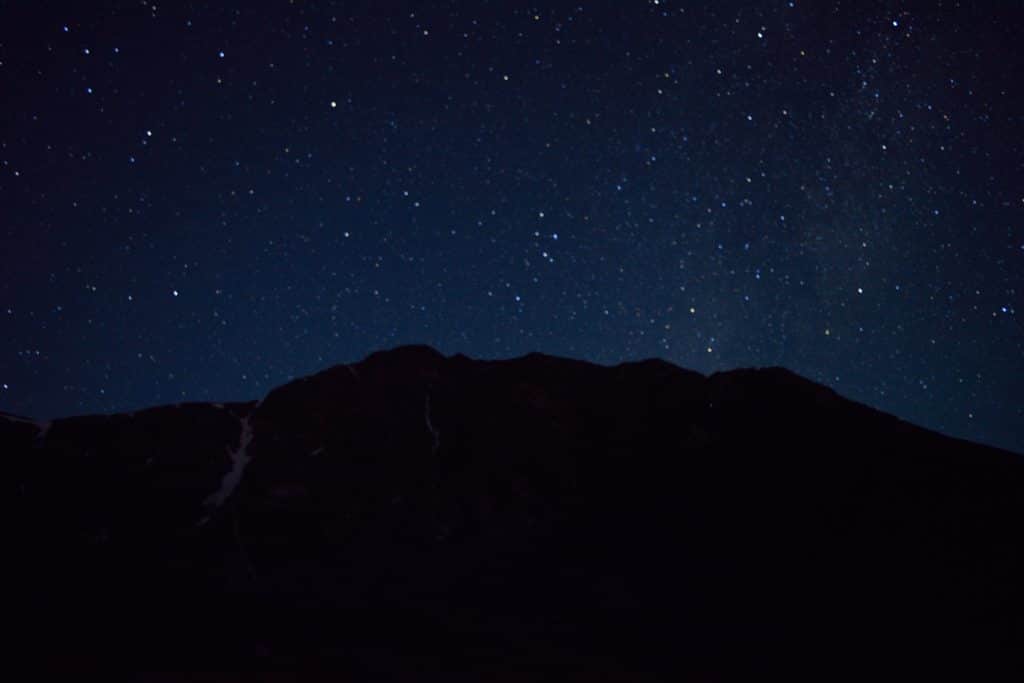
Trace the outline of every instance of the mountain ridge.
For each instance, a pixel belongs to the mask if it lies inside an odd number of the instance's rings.
[[[352,373],[365,364],[375,364],[384,359],[392,361],[396,358],[429,358],[435,361],[472,362],[481,364],[538,362],[552,361],[606,369],[657,367],[669,372],[680,372],[712,382],[729,382],[736,376],[759,375],[766,378],[776,376],[796,386],[803,386],[809,391],[834,394],[838,398],[882,415],[887,415],[913,428],[987,449],[1024,456],[1004,448],[946,434],[917,424],[842,395],[833,388],[805,377],[784,366],[745,366],[704,374],[675,364],[658,357],[653,357],[611,364],[602,364],[533,351],[516,357],[497,359],[473,359],[461,353],[446,356],[431,346],[424,344],[407,344],[372,352],[359,361],[348,363],[339,363],[309,374],[294,378],[272,388],[260,399],[224,401],[198,401],[194,400],[140,407],[132,410],[96,413],[86,413],[54,418],[38,418],[0,410],[0,420],[35,426],[41,431],[58,421],[100,417],[131,416],[145,411],[201,405],[216,406],[230,405],[235,407],[259,403],[281,389],[315,380],[322,376],[333,377],[342,372]]]
[[[65,418],[48,424],[20,418],[0,420],[0,444],[13,475],[10,493],[19,522],[13,538],[17,615],[53,615],[66,620],[105,611],[125,612],[124,624],[146,624],[114,631],[140,653],[165,654],[146,633],[161,632],[196,659],[267,654],[296,661],[325,656],[364,666],[381,647],[392,648],[400,669],[418,658],[423,642],[454,657],[463,641],[477,644],[477,666],[518,651],[534,666],[671,666],[726,675],[799,665],[807,642],[827,652],[878,654],[896,644],[923,652],[940,642],[970,644],[972,653],[1020,650],[1024,563],[1024,460],[1009,452],[945,437],[864,406],[782,368],[742,369],[705,376],[656,359],[606,366],[539,354],[483,362],[419,346],[384,351],[283,384],[253,402],[175,404],[122,414]],[[106,636],[84,628],[60,646],[99,660],[117,656]],[[367,623],[388,613],[390,626],[372,630]],[[188,621],[188,636],[172,626]],[[196,625],[196,613],[215,625]]]

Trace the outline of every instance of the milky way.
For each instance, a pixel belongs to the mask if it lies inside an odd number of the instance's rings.
[[[5,98],[0,129],[0,410],[39,417],[130,409],[165,402],[254,398],[289,378],[406,342],[492,359],[536,350],[608,363],[654,355],[705,373],[741,366],[783,365],[862,402],[939,431],[1024,452],[1024,126],[1022,14],[1009,3],[936,3],[928,14],[890,2],[657,2],[512,3],[508,2],[259,2],[184,11],[180,4],[124,3],[115,12],[94,3],[18,3],[0,10],[0,80]]]

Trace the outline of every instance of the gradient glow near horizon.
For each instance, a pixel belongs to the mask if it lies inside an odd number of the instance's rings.
[[[403,343],[428,343],[446,352],[494,359],[536,350],[606,363],[656,356],[704,373],[741,366],[784,365],[849,397],[939,431],[1024,452],[1024,126],[1022,10],[1003,2],[983,11],[947,3],[929,13],[903,10],[891,2],[769,2],[382,3],[224,3],[217,8],[128,3],[115,10],[92,3],[24,3],[0,10],[0,78],[6,98],[0,129],[0,410],[40,417],[125,410],[166,402],[254,398],[293,377]]]

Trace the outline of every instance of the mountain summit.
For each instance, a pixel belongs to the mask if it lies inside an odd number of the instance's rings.
[[[409,672],[442,661],[508,671],[679,671],[714,679],[799,669],[821,654],[834,675],[855,664],[926,656],[932,664],[960,655],[983,667],[1021,646],[1024,562],[1024,459],[1014,454],[941,436],[851,401],[781,368],[748,369],[705,376],[656,360],[607,367],[538,354],[502,361],[481,361],[417,346],[386,351],[279,386],[258,402],[164,406],[127,414],[77,417],[42,423],[0,413],[0,444],[9,472],[15,524],[9,545],[22,652],[60,652],[76,661],[112,663],[173,653],[180,667],[208,661],[332,661],[356,673]]]

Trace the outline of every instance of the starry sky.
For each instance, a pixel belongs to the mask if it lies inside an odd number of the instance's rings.
[[[22,2],[0,7],[0,410],[39,417],[127,410],[161,403],[255,398],[281,382],[400,343],[429,343],[443,352],[495,359],[536,351],[609,363],[654,356],[706,373],[743,366],[783,365],[861,402],[948,434],[1024,452],[1024,54],[1024,11],[1014,3],[935,0],[925,10],[892,1],[579,0],[563,3],[355,0],[343,2]]]

